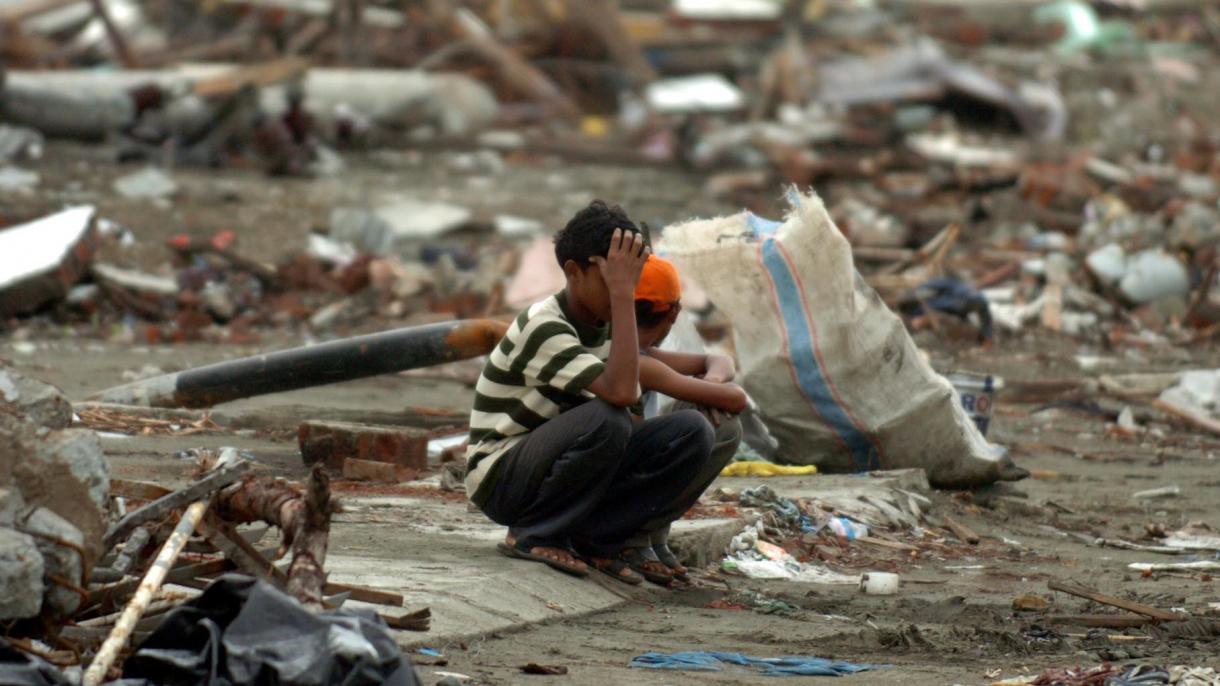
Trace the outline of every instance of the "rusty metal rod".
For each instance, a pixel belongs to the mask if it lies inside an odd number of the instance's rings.
[[[84,675],[82,682],[84,686],[96,686],[103,681],[119,653],[127,643],[141,616],[152,600],[207,509],[210,502],[203,500],[191,505],[187,508],[173,532],[160,551],[140,585]]]
[[[508,325],[494,320],[464,320],[453,322],[404,328],[223,362],[134,382],[102,391],[91,398],[98,401],[147,406],[199,408],[258,395],[287,391],[446,363],[488,354],[504,335]]]

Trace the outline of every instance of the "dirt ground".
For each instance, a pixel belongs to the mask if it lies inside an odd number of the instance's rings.
[[[750,580],[703,570],[690,590],[635,590],[619,609],[462,644],[436,645],[448,664],[419,666],[425,684],[437,683],[444,671],[470,675],[476,683],[756,683],[759,677],[735,668],[716,673],[658,672],[627,668],[629,658],[648,651],[721,650],[762,656],[809,655],[890,667],[847,678],[861,684],[981,684],[1054,666],[1091,665],[1106,661],[1220,666],[1220,618],[1206,619],[1220,600],[1212,577],[1198,574],[1141,574],[1127,569],[1128,562],[1176,560],[1169,556],[1092,546],[1073,534],[1141,542],[1149,525],[1172,530],[1193,521],[1220,528],[1219,439],[1158,421],[1131,437],[1116,431],[1083,404],[1048,409],[1005,402],[1002,394],[989,437],[1011,449],[1018,464],[1034,472],[1029,480],[979,491],[935,494],[935,512],[951,515],[983,535],[977,547],[946,538],[927,544],[899,536],[917,552],[856,544],[812,552],[839,572],[897,571],[905,581],[898,597],[863,596],[853,588]],[[132,168],[106,164],[93,149],[54,145],[38,166],[47,192],[3,202],[6,216],[34,214],[65,203],[90,202],[136,235],[134,247],[108,247],[107,260],[153,269],[165,262],[164,237],[183,230],[201,235],[228,228],[239,230],[242,251],[268,261],[300,249],[310,228],[324,226],[330,206],[397,191],[467,203],[482,211],[527,215],[554,225],[594,195],[617,201],[646,221],[660,225],[698,214],[709,215],[734,209],[704,197],[698,178],[676,171],[579,165],[544,159],[525,160],[495,178],[446,173],[445,155],[401,152],[348,158],[348,171],[336,179],[269,182],[253,172],[178,172],[183,191],[167,208],[115,197],[109,179]],[[250,346],[139,346],[115,331],[55,327],[42,321],[2,333],[0,355],[22,369],[61,386],[74,400],[123,381],[122,374],[149,365],[167,371],[312,340],[309,331],[269,330]],[[1002,339],[987,352],[921,334],[917,339],[938,367],[987,371],[1013,381],[1218,367],[1220,350],[1108,349],[1100,342],[1082,342],[1045,335]],[[1049,626],[1037,612],[1015,612],[1012,599],[1027,593],[1045,597],[1052,615],[1099,614],[1117,611],[1046,589],[1049,580],[1067,580],[1166,609],[1182,607],[1203,619],[1175,626],[1101,631]],[[463,408],[471,392],[459,382],[394,376],[287,394],[275,402],[378,409],[423,405]],[[106,441],[115,476],[180,480],[184,467],[170,455],[199,441],[162,437],[125,450],[121,441]],[[224,443],[248,447],[286,475],[302,475],[293,440],[227,436]],[[524,675],[518,667],[530,662],[568,667],[567,677]],[[1170,485],[1181,486],[1180,496],[1134,501],[1132,492]],[[1075,355],[1099,356],[1102,362],[1089,372],[1079,368]]]

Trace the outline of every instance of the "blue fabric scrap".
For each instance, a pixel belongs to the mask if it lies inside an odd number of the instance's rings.
[[[809,656],[789,656],[774,658],[764,658],[749,656],[738,653],[694,651],[668,653],[649,652],[631,659],[628,667],[639,668],[696,671],[721,671],[724,663],[758,668],[758,673],[765,676],[840,676],[887,667],[885,665],[856,664]]]

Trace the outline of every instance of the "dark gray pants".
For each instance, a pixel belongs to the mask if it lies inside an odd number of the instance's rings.
[[[714,429],[714,440],[709,459],[704,463],[704,467],[687,486],[680,497],[691,499],[692,505],[713,482],[728,463],[732,461],[738,450],[742,439],[742,424],[738,416],[726,416]],[[628,539],[625,547],[640,548],[658,544],[667,544],[672,521],[648,521],[639,531]],[[680,411],[698,411],[703,414],[703,410],[693,403],[678,401],[662,416]]]
[[[691,488],[692,482],[706,472],[713,444],[713,430],[708,420],[696,411],[682,411],[633,424],[626,410],[594,399],[551,420],[528,435],[498,460],[495,486],[481,510],[494,521],[507,526],[521,546],[574,546],[581,552],[602,557],[617,556],[627,538],[649,523],[674,521],[693,505],[702,491]]]

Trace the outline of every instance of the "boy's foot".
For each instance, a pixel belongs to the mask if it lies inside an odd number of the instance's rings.
[[[645,578],[631,569],[627,563],[621,559],[609,558],[588,557],[586,558],[593,567],[617,580],[630,585],[638,585],[644,582]]]
[[[653,548],[624,548],[621,554],[621,559],[633,570],[644,576],[644,578],[653,583],[664,586],[668,586],[672,583],[674,576],[669,567],[662,563],[652,549]]]
[[[667,543],[660,543],[652,545],[652,550],[662,564],[669,568],[675,579],[684,582],[689,582],[688,568],[681,564],[675,553],[670,549]]]
[[[519,546],[513,538],[509,536],[504,543],[497,544],[497,549],[503,554],[509,557],[539,562],[559,571],[576,576],[583,577],[589,575],[589,568],[570,551],[560,547],[535,546],[527,549]]]

